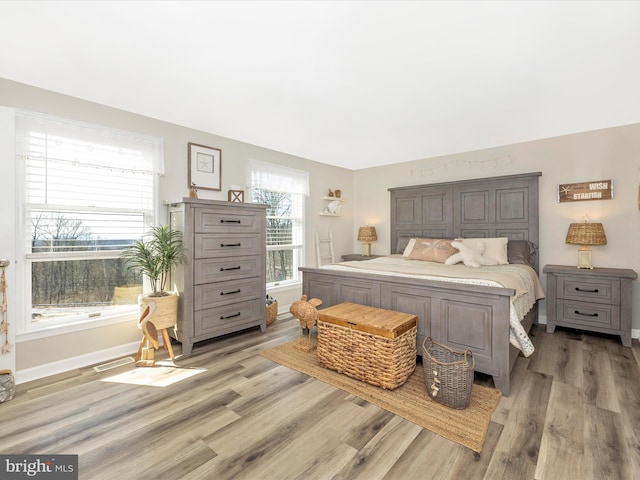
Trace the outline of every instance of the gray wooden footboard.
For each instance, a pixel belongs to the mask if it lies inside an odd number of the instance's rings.
[[[509,344],[509,320],[510,298],[515,292],[508,288],[458,284],[358,272],[351,272],[303,267],[303,293],[310,298],[319,298],[323,302],[320,309],[344,302],[349,302],[414,314],[418,317],[417,354],[422,355],[422,343],[429,335],[436,341],[457,350],[472,350],[475,361],[475,370],[492,376],[496,387],[507,397],[510,389],[509,373],[519,351]]]

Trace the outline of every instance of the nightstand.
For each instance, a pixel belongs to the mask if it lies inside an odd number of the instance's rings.
[[[620,335],[623,346],[631,347],[632,297],[632,281],[637,278],[637,273],[630,269],[605,268],[579,269],[574,266],[546,265],[542,271],[547,274],[547,333],[553,333],[556,325],[616,335]]]
[[[342,255],[342,260],[345,261],[359,261],[368,260],[380,257],[380,255],[376,255],[366,256],[359,254],[345,254],[347,255]]]

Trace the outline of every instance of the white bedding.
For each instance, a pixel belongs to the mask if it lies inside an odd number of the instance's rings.
[[[445,265],[440,263],[417,260],[410,260],[398,255],[391,255],[362,262],[354,261],[325,265],[319,268],[325,269],[353,271],[353,270],[384,275],[402,276],[412,278],[423,278],[447,282],[489,286],[498,286],[514,289],[516,293],[511,297],[510,320],[510,343],[522,351],[525,356],[532,355],[534,347],[521,323],[525,316],[530,310],[538,299],[545,298],[538,276],[532,268],[526,265],[514,264],[475,268],[467,267],[461,264],[453,265]]]

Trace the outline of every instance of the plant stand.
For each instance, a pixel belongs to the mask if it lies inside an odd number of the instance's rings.
[[[155,364],[154,359],[154,350],[159,349],[158,336],[158,329],[161,332],[164,346],[167,350],[171,360],[175,359],[167,329],[175,325],[175,321],[169,319],[165,308],[158,308],[155,302],[149,301],[149,296],[145,299],[142,295],[139,300],[142,311],[139,321],[139,325],[143,332],[143,336],[135,358],[137,366],[152,366]],[[176,303],[177,297],[157,297],[164,298],[164,307],[168,303]],[[156,308],[156,317],[154,319],[153,313]],[[163,315],[157,315],[160,311]]]

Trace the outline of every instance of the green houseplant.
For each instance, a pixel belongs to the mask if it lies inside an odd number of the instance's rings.
[[[123,252],[123,257],[126,261],[129,269],[141,272],[148,278],[152,291],[139,296],[138,301],[141,317],[149,306],[148,315],[158,329],[169,328],[175,324],[177,315],[177,293],[166,290],[166,285],[172,268],[176,267],[186,262],[181,231],[173,230],[167,225],[160,225],[150,229],[143,239],[136,241]]]
[[[182,233],[176,230],[172,230],[166,225],[161,225],[152,228],[143,239],[137,241],[124,251],[123,256],[127,262],[128,268],[142,273],[148,278],[152,289],[150,296],[157,297],[169,295],[165,288],[171,269],[186,262],[186,257],[183,250]]]

